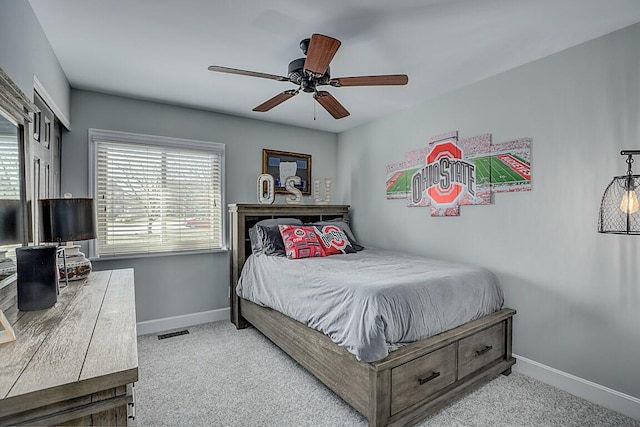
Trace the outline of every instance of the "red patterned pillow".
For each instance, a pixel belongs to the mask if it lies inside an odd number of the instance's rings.
[[[323,248],[326,256],[333,255],[350,253],[354,253],[356,252],[345,233],[338,227],[334,225],[327,225],[323,226],[314,226],[315,231]]]
[[[292,259],[311,257],[322,257],[326,256],[313,227],[305,226],[279,225],[280,232],[284,241],[285,251],[287,258]]]

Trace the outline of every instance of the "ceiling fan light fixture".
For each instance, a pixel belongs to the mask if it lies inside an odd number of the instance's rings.
[[[329,65],[341,44],[339,40],[320,34],[315,34],[309,39],[303,39],[300,43],[300,47],[307,58],[298,58],[289,63],[287,77],[270,74],[213,65],[208,68],[210,71],[264,78],[273,80],[291,82],[299,87],[295,90],[284,91],[252,109],[257,112],[266,112],[297,94],[301,91],[314,94],[314,99],[320,104],[336,119],[347,117],[351,114],[329,93],[325,91],[318,91],[316,86],[329,85],[336,87],[351,86],[383,86],[406,85],[409,79],[405,74],[331,78]]]

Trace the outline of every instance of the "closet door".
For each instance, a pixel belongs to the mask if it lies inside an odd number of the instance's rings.
[[[29,177],[29,199],[31,203],[32,234],[34,242],[39,242],[38,229],[39,219],[37,205],[37,201],[41,199],[59,197],[60,162],[59,153],[60,147],[61,129],[60,125],[52,111],[36,92],[33,100],[40,112],[35,114],[29,146],[27,150],[27,161]]]

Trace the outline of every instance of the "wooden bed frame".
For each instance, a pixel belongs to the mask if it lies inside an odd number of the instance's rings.
[[[248,229],[262,219],[284,217],[299,218],[306,222],[348,217],[349,205],[274,205],[234,204],[229,206],[230,223],[231,271],[230,293],[231,321],[239,329],[252,325],[359,412],[368,419],[370,426],[403,426],[415,424],[470,391],[501,374],[509,375],[516,360],[512,357],[512,318],[515,313],[512,309],[505,309],[432,337],[402,347],[380,361],[369,363],[359,362],[355,356],[333,342],[326,336],[274,310],[260,306],[237,296],[235,291],[240,273],[246,259],[251,252]]]

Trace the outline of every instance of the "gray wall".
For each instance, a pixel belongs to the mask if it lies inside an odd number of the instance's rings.
[[[79,90],[72,90],[72,107],[73,123],[72,130],[63,136],[62,151],[62,193],[70,192],[77,197],[88,196],[88,128],[95,128],[224,143],[226,147],[226,203],[256,203],[256,178],[261,173],[263,148],[312,154],[312,175],[320,177],[336,177],[337,138],[335,134],[163,104]],[[225,253],[183,255],[94,262],[95,270],[131,267],[135,267],[137,321],[143,321],[228,307],[229,255]],[[282,196],[275,203],[283,203]],[[309,203],[309,197],[305,197],[305,202]]]
[[[33,99],[33,84],[35,75],[45,88],[63,114],[68,118],[70,117],[70,87],[62,69],[28,1],[5,0],[0,3],[0,66],[30,99]]]
[[[636,25],[455,91],[408,111],[339,134],[337,198],[353,206],[354,226],[358,239],[367,244],[486,266],[498,275],[505,291],[506,305],[515,309],[514,352],[527,358],[640,398],[640,237],[597,234],[597,216],[601,195],[613,176],[625,173],[625,159],[619,155],[620,149],[640,149],[640,25]],[[460,218],[430,218],[428,208],[407,208],[403,201],[385,199],[385,164],[403,159],[404,152],[427,145],[428,137],[457,129],[461,138],[492,132],[494,143],[524,137],[532,137],[533,192],[495,194],[492,206],[462,206]],[[638,157],[636,173],[640,173],[640,161]]]

